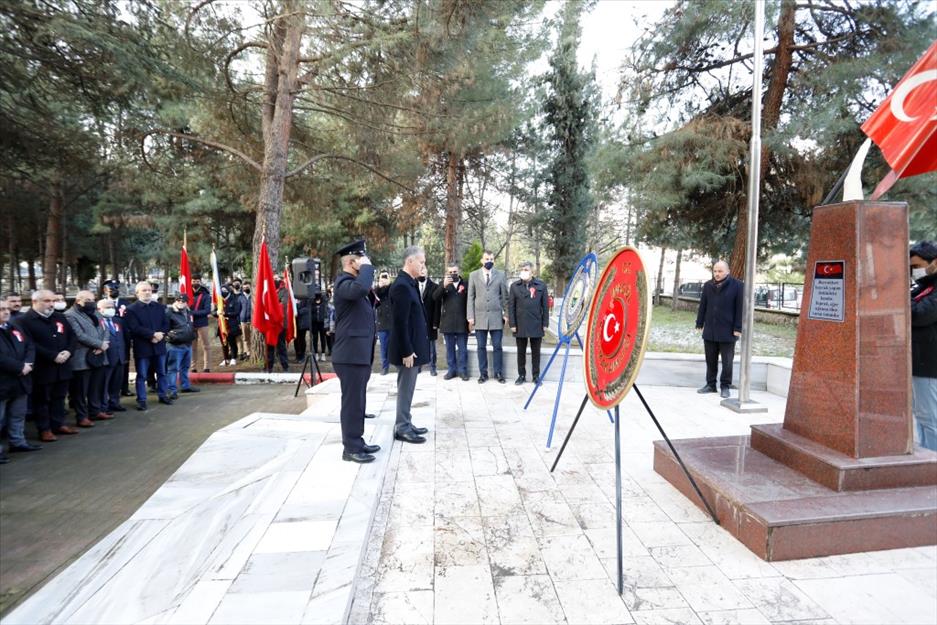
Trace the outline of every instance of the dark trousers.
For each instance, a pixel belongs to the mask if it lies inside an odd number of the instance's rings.
[[[101,405],[104,410],[110,410],[120,405],[120,399],[123,381],[123,374],[126,363],[114,363],[116,364],[104,366],[104,381],[102,387],[102,394]]]
[[[99,367],[78,371],[73,371],[73,376],[70,382],[69,391],[72,405],[75,411],[76,422],[92,417],[96,417],[103,409],[100,402],[105,376],[105,367]]]
[[[128,345],[125,349],[125,361],[122,366],[122,377],[121,392],[125,394],[129,393],[129,389],[130,357],[130,348]],[[125,337],[125,342],[129,343],[129,339]]]
[[[716,385],[718,360],[721,359],[722,365],[722,370],[720,378],[720,388],[728,388],[732,385],[733,365],[733,361],[735,345],[735,341],[727,342],[721,342],[704,340],[705,354],[707,368],[706,377],[707,384],[715,389]]]
[[[136,394],[138,403],[145,405],[147,398],[147,387],[146,383],[148,372],[152,370],[155,371],[158,397],[163,398],[167,398],[166,361],[166,355],[162,354],[144,358],[137,358],[135,362],[136,376]]]
[[[529,342],[531,354],[531,359],[533,379],[539,378],[540,374],[541,337],[516,337],[517,355],[517,363],[518,375],[522,377],[526,377],[526,350]]]
[[[68,390],[69,380],[62,380],[44,384],[33,382],[32,405],[34,420],[40,432],[59,428],[65,424],[65,400]]]
[[[334,363],[333,368],[340,381],[341,391],[341,400],[340,419],[344,451],[350,453],[358,453],[363,449],[365,442],[363,438],[366,407],[366,387],[371,374],[371,368],[366,365],[352,365]]]
[[[386,371],[389,367],[389,342],[390,332],[386,330],[377,331],[377,336],[380,346],[381,368]]]
[[[492,345],[494,374],[497,378],[503,376],[503,359],[502,344],[503,330],[475,330],[478,351],[477,356],[480,375],[484,377],[488,376],[487,339],[490,335]]]
[[[397,391],[395,433],[403,433],[412,430],[412,417],[411,412],[412,402],[418,375],[418,367],[413,367],[397,366]]]
[[[305,358],[307,347],[306,337],[308,330],[304,330],[297,329],[297,334],[294,340],[294,350],[297,361],[303,361]]]
[[[238,344],[238,336],[234,336],[228,333],[226,340],[222,340],[223,356],[223,360],[235,360],[239,357]]]
[[[274,365],[274,355],[279,361],[283,370],[288,372],[289,364],[288,355],[285,338],[285,329],[279,335],[276,346],[270,345],[266,345],[266,351],[265,368],[267,372],[272,372]]]
[[[467,375],[467,343],[468,335],[464,333],[445,333],[444,336],[446,347],[446,355],[449,374],[463,376]]]
[[[330,343],[328,340],[324,324],[313,323],[310,331],[311,335],[311,341],[312,348],[315,354],[323,354],[331,352]]]

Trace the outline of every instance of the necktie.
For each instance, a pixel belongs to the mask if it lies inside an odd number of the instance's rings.
[[[486,273],[485,276],[485,281],[487,287],[490,283],[490,273]]]
[[[113,324],[111,319],[106,317],[106,321],[108,329],[111,334],[115,334],[115,332]]]

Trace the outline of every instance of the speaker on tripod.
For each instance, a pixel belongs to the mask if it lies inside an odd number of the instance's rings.
[[[292,284],[294,295],[297,299],[310,300],[322,293],[321,261],[317,258],[307,257],[299,257],[293,259],[291,263],[292,279]],[[297,396],[300,388],[304,382],[307,368],[310,372],[310,382],[307,387],[315,386],[317,376],[320,383],[323,379],[317,362],[316,341],[307,341],[308,347],[302,371],[293,397]]]

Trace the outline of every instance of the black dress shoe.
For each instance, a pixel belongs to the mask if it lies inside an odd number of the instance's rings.
[[[520,385],[525,384],[526,380],[525,376],[518,376],[518,377],[515,381],[515,385]]]
[[[373,419],[377,418],[377,415],[372,413],[366,413],[365,416],[366,419]]]
[[[729,398],[730,396],[730,392],[729,388],[722,388],[720,394],[721,398]]]
[[[483,375],[478,378],[478,383],[481,384],[485,383],[488,379],[488,377],[487,375]]]
[[[190,388],[183,389],[182,388],[181,393],[196,393],[200,392],[200,389],[196,387],[188,387]]]
[[[469,381],[470,379],[470,375],[469,377],[466,373],[465,375],[462,375],[461,378],[464,381]]]
[[[411,431],[418,435],[424,435],[429,432],[428,428],[422,427],[415,427],[411,426]]]
[[[497,376],[497,381],[502,384],[505,384],[506,382],[506,381],[503,375],[499,375],[501,376]]]
[[[699,389],[696,391],[700,394],[711,393],[716,393],[717,391],[716,386],[705,385]]]
[[[178,399],[178,393],[172,393],[169,397],[170,400],[174,401]]]
[[[540,383],[540,374],[536,374],[532,377],[532,381],[535,385],[536,384]]]
[[[373,454],[381,450],[381,447],[378,445],[365,445],[362,449],[362,453],[369,454]]]
[[[158,402],[165,405],[173,405],[173,403],[171,399],[167,397],[159,397]]]
[[[371,462],[375,460],[374,456],[370,454],[362,452],[353,453],[343,452],[342,457],[343,461],[347,461],[359,463],[367,463]]]
[[[114,412],[123,412],[127,411],[127,409],[120,405],[119,405],[108,408],[109,411]]]
[[[41,445],[32,444],[27,442],[25,445],[9,445],[9,452],[28,452],[37,451],[41,449]]]
[[[457,377],[455,373],[448,373],[442,378],[445,380],[450,380],[456,377]]]
[[[431,376],[437,376],[437,372],[436,368],[431,368],[430,372]]]
[[[416,432],[411,430],[409,431],[405,431],[399,432],[394,435],[395,440],[416,444],[421,444],[427,441],[425,438],[415,433]]]
[[[136,406],[136,410],[141,411],[146,411],[148,406],[144,403],[140,403],[138,402]]]

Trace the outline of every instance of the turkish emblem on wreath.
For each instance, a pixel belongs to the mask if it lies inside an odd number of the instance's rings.
[[[647,274],[637,250],[629,246],[619,250],[605,268],[596,286],[587,321],[587,336],[585,348],[585,379],[588,395],[596,406],[603,409],[612,408],[621,402],[632,386],[642,363],[649,334],[651,314]]]

